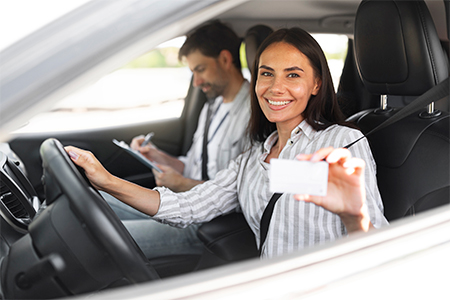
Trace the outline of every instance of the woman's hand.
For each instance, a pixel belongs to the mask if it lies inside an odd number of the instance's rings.
[[[151,216],[155,215],[158,211],[160,203],[160,196],[158,192],[139,186],[135,184],[119,178],[111,174],[106,170],[92,153],[72,146],[68,146],[64,148],[74,163],[84,169],[87,177],[95,188],[106,192],[110,194],[125,203],[133,207],[138,210]]]
[[[362,230],[366,231],[372,226],[370,220],[365,202],[366,198],[364,176],[365,162],[361,159],[352,157],[349,149],[340,148],[336,149],[330,147],[319,150],[311,155],[307,155],[301,154],[297,156],[297,160],[308,160],[313,162],[317,162],[325,159],[329,164],[328,185],[327,196],[298,195],[294,195],[295,199],[314,203],[340,216],[346,227],[349,233],[355,231]]]
[[[101,190],[106,190],[111,181],[113,176],[106,170],[92,153],[72,146],[66,146],[65,149],[71,158],[74,163],[84,169],[85,173],[87,177],[95,188]]]

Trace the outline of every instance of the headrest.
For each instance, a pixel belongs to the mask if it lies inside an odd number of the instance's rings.
[[[360,5],[357,12],[355,23],[355,51],[359,72],[366,88],[373,94],[398,95],[408,95],[413,96],[420,95],[438,83],[448,77],[448,61],[442,47],[433,21],[426,5],[423,1],[390,1],[364,0]]]
[[[274,31],[270,27],[263,25],[256,25],[247,30],[245,36],[244,41],[246,49],[246,55],[248,68],[250,69],[250,72],[252,72],[252,68],[258,47],[259,47],[266,37],[270,35]]]

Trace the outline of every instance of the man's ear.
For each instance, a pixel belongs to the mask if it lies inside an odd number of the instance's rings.
[[[219,55],[218,60],[223,68],[228,70],[233,64],[233,58],[231,52],[228,50],[225,49],[221,51]]]

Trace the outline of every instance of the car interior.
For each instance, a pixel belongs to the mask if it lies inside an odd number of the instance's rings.
[[[204,244],[204,253],[200,256],[170,256],[148,260],[118,218],[96,190],[89,183],[82,170],[74,166],[62,146],[71,145],[92,151],[112,174],[149,188],[154,187],[155,183],[152,172],[132,157],[121,151],[111,143],[111,139],[126,140],[150,129],[156,134],[153,140],[158,147],[175,156],[185,154],[189,148],[197,126],[196,122],[206,98],[201,90],[193,87],[192,82],[186,95],[184,110],[179,118],[113,128],[74,132],[60,132],[53,134],[28,134],[18,135],[8,142],[13,153],[0,153],[0,209],[1,217],[0,264],[1,280],[0,299],[46,299],[88,294],[103,290],[167,278],[249,259],[258,259],[258,251],[254,236],[242,214],[236,212],[222,216],[202,225],[197,235]],[[449,133],[450,127],[448,87],[449,65],[449,32],[445,41],[439,34],[427,1],[387,1],[365,0],[355,5],[356,10],[353,16],[337,14],[321,20],[326,31],[332,32],[333,24],[341,24],[349,37],[347,54],[337,90],[340,105],[348,120],[360,128],[366,134],[413,103],[415,99],[447,79],[446,97],[415,110],[398,121],[368,136],[369,143],[376,162],[378,186],[383,200],[385,216],[390,222],[437,207],[450,204],[450,162]],[[288,21],[251,18],[241,22],[236,16],[239,6],[216,17],[235,26],[245,45],[247,65],[251,68],[257,48],[276,28],[290,26]],[[445,1],[446,24],[449,29],[449,2]],[[312,4],[319,8],[331,2]]]

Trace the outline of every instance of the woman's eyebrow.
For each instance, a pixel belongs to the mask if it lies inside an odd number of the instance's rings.
[[[274,69],[270,67],[265,65],[262,65],[258,68],[261,69],[265,69],[273,71]]]
[[[299,71],[304,72],[304,70],[302,68],[295,66],[287,68],[284,69],[285,72],[295,71]],[[266,70],[274,71],[274,69],[266,65],[262,65],[258,68],[261,69],[268,69]]]
[[[285,69],[285,71],[289,72],[290,71],[299,71],[303,72],[305,71],[301,68],[296,66],[292,67],[290,67]]]

